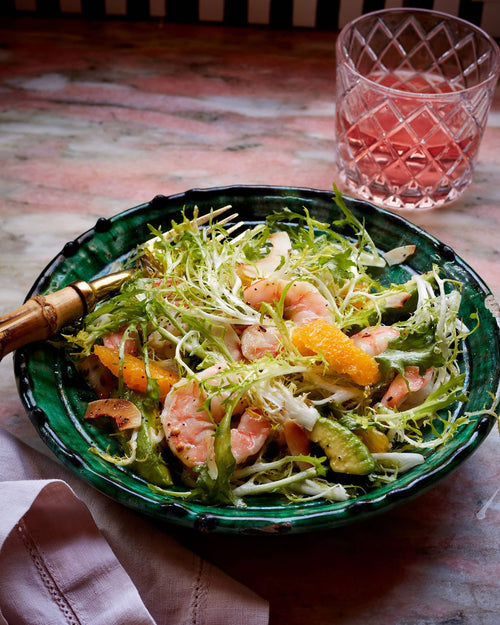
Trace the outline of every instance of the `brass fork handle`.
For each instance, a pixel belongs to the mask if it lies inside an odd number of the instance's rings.
[[[47,339],[53,336],[66,325],[86,314],[92,310],[98,301],[105,298],[118,289],[131,274],[130,270],[108,275],[90,282],[79,280],[51,294],[34,296],[28,300],[18,309],[0,318],[0,360],[7,354],[23,346],[33,342]]]
[[[4,317],[0,318],[0,360],[7,354],[27,344],[49,338],[64,326],[85,313],[85,303],[78,291],[70,285],[52,294],[45,296],[36,296],[27,301],[24,305]]]
[[[79,280],[56,292],[43,296],[34,296],[18,309],[0,318],[0,360],[7,354],[23,346],[33,342],[47,339],[53,336],[66,325],[93,310],[97,302],[107,297],[120,288],[123,283],[132,275],[133,270],[127,270],[105,276],[89,282]],[[199,227],[208,223],[231,209],[230,204],[209,212],[193,219],[193,224]],[[235,213],[215,223],[222,225],[239,215]],[[239,227],[241,222],[226,231],[228,233]],[[150,242],[155,242],[155,237]]]

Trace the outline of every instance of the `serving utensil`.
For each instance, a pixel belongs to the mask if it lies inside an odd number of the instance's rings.
[[[101,277],[91,281],[78,280],[59,290],[47,295],[37,295],[29,299],[19,308],[7,314],[0,318],[0,360],[7,354],[23,346],[36,341],[45,340],[53,336],[66,325],[76,320],[92,311],[98,302],[108,297],[118,290],[133,273],[134,269],[128,269]],[[236,212],[216,222],[212,221],[229,210],[232,206],[228,205],[193,219],[193,223],[198,227],[210,222],[214,225],[222,226],[238,216]],[[227,229],[225,233],[230,233],[240,226],[241,222]],[[220,232],[215,236],[220,240]],[[166,235],[175,233],[171,230]]]

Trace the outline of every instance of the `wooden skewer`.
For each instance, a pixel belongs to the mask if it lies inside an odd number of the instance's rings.
[[[36,341],[45,340],[53,336],[66,325],[93,310],[97,302],[107,297],[120,288],[125,281],[131,277],[133,270],[126,270],[105,276],[89,282],[79,280],[51,294],[34,296],[27,301],[19,308],[7,314],[0,318],[0,360],[7,354],[23,346]],[[232,206],[225,206],[210,213],[202,215],[195,220],[197,226],[203,225],[229,210]],[[225,223],[235,216],[231,216],[221,221]]]

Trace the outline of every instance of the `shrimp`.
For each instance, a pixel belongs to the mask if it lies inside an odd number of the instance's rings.
[[[242,280],[246,279],[254,279],[260,276],[263,277],[271,275],[280,265],[282,258],[287,258],[291,250],[291,243],[288,234],[284,231],[280,231],[272,234],[268,237],[272,247],[267,256],[253,263],[239,264],[236,269],[239,276]]]
[[[225,409],[223,403],[230,393],[224,393],[212,399],[209,412],[204,405],[205,398],[197,381],[193,379],[175,385],[167,396],[161,418],[168,446],[187,468],[191,468],[214,460],[214,436],[217,424],[224,417]],[[233,456],[238,464],[261,450],[271,431],[271,424],[255,410],[250,408],[244,409],[244,405],[241,401],[232,413],[236,417],[244,410],[237,426],[231,429],[231,443]],[[223,383],[223,372],[225,363],[208,368],[202,375],[211,386]]]
[[[234,328],[230,325],[220,326],[218,325],[213,327],[213,334],[217,337],[222,337],[225,345],[231,358],[236,362],[243,360],[241,340]]]
[[[364,329],[350,337],[355,344],[357,346],[373,357],[378,355],[387,349],[389,341],[399,337],[400,333],[397,329],[391,326],[386,326],[380,325],[378,326],[371,326]]]
[[[418,366],[407,366],[404,370],[404,376],[400,373],[397,374],[382,398],[381,402],[385,407],[398,408],[406,400],[410,393],[414,393],[424,388],[430,381],[432,377],[432,368],[428,369],[423,377],[420,375]]]
[[[310,441],[307,433],[304,427],[303,427],[293,419],[288,419],[283,426],[283,430],[286,444],[291,455],[310,455]],[[304,470],[310,467],[310,463],[300,461],[296,464],[303,470]]]
[[[397,408],[403,403],[410,393],[414,393],[425,387],[429,382],[432,376],[432,369],[427,370],[424,376],[420,375],[418,366],[409,366],[404,368],[404,376],[399,372],[389,386],[381,401],[382,404],[387,407]],[[390,341],[400,336],[400,331],[393,327],[380,325],[369,327],[359,332],[351,337],[355,344],[372,356],[376,356],[386,350]]]
[[[241,352],[244,358],[249,361],[253,361],[263,357],[268,354],[275,356],[279,353],[280,347],[280,334],[275,326],[254,325],[246,327],[241,336]]]
[[[174,387],[167,397],[161,418],[168,445],[171,450],[186,466],[191,468],[197,465],[206,463],[213,454],[215,424],[207,410],[203,409],[203,402],[199,386],[195,380],[191,380],[181,386]]]
[[[116,332],[111,333],[103,337],[103,344],[107,347],[111,349],[119,350],[126,328],[121,328]],[[138,347],[136,339],[134,334],[134,338],[127,338],[124,343],[124,352],[134,356],[138,354]]]
[[[231,450],[236,463],[240,464],[261,450],[265,443],[271,431],[272,427],[268,420],[266,419],[256,410],[248,408],[241,417],[237,427],[231,429]]]
[[[254,308],[258,309],[262,303],[275,303],[279,301],[285,288],[288,287],[284,299],[284,306],[283,315],[285,319],[290,319],[299,325],[320,318],[331,321],[331,314],[328,302],[315,286],[305,281],[295,281],[291,283],[282,279],[263,279],[255,282],[244,289],[244,301]]]

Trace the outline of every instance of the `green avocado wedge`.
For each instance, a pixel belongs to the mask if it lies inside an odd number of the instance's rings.
[[[320,416],[317,420],[310,437],[312,441],[320,445],[328,458],[331,468],[334,472],[358,475],[364,475],[368,474],[375,469],[376,463],[365,444],[353,433],[348,429],[337,422]]]

